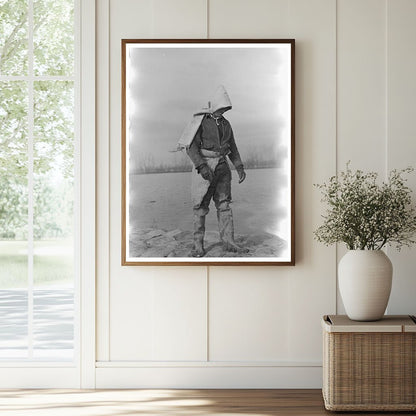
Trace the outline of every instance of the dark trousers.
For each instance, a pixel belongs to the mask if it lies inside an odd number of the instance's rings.
[[[214,201],[217,211],[226,211],[230,210],[231,196],[231,171],[227,162],[224,160],[219,162],[214,171],[214,178],[211,183],[206,194],[199,205],[194,206],[194,214],[201,216],[205,216],[209,211],[209,206],[212,198]]]

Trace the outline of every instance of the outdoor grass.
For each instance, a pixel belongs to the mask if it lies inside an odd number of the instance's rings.
[[[73,261],[71,241],[63,240],[51,240],[47,241],[34,241],[34,286],[46,285],[67,284],[73,282]],[[28,286],[28,273],[27,242],[23,241],[15,241],[5,240],[0,242],[0,289],[15,288],[23,288]]]

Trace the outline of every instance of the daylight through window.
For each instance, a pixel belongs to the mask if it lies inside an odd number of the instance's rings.
[[[76,65],[74,0],[0,0],[0,317],[0,360],[33,360],[72,361],[74,354],[74,247],[77,211],[76,148]]]

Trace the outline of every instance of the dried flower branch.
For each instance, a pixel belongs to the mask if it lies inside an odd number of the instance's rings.
[[[411,191],[402,175],[415,171],[412,167],[401,170],[392,170],[389,175],[388,180],[380,185],[377,182],[378,175],[374,172],[366,173],[360,170],[353,172],[347,163],[346,171],[330,178],[329,183],[315,185],[322,192],[322,201],[328,204],[327,214],[323,216],[324,222],[314,233],[314,238],[327,245],[339,242],[344,242],[350,250],[379,250],[387,244],[395,246],[399,250],[404,246],[409,246],[416,242],[414,237],[416,230],[416,212],[411,199]]]

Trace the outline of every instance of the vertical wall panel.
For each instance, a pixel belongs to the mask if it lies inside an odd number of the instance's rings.
[[[153,330],[153,352],[155,360],[164,361],[205,361],[207,357],[207,322],[206,315],[207,309],[206,276],[204,268],[198,267],[189,267],[185,269],[181,267],[172,268],[172,275],[158,272],[158,276],[153,282],[153,298],[154,320],[151,326]]]
[[[132,268],[129,274],[118,275],[116,282],[112,281],[111,304],[111,360],[118,361],[205,361],[207,356],[206,325],[206,276],[203,269],[195,267],[186,268],[170,267],[164,271],[157,267],[144,268]]]
[[[154,356],[153,347],[154,338],[153,333],[154,316],[153,281],[156,277],[157,271],[146,269],[139,273],[135,269],[131,269],[126,277],[126,273],[119,273],[115,276],[111,274],[110,305],[110,323],[109,327],[110,337],[110,347],[109,352],[111,361],[132,360],[152,360]]]
[[[321,361],[320,317],[325,313],[335,312],[334,257],[334,249],[313,243],[312,232],[320,218],[320,198],[313,188],[313,184],[334,173],[335,167],[335,3],[329,0],[305,0],[269,2],[211,1],[209,30],[212,37],[259,38],[296,38],[296,267],[273,267],[268,270],[242,267],[236,268],[210,268],[210,358],[221,360],[230,359],[232,349],[237,356],[243,355],[252,359],[297,360]],[[246,296],[252,286],[257,287],[256,304],[245,306]],[[247,332],[245,345],[241,346],[240,338]],[[256,319],[270,314],[270,320],[262,319],[256,323]],[[227,324],[231,332],[225,336]],[[220,314],[220,310],[225,310],[225,315]],[[269,291],[271,295],[261,296]],[[277,322],[280,329],[276,333]]]
[[[288,13],[290,0],[260,0],[252,1],[230,0],[208,0],[209,4],[209,34],[210,38],[239,38],[243,39],[258,38],[288,38]]]
[[[283,268],[269,267],[258,268],[252,267],[210,267],[209,292],[209,359],[213,361],[268,361],[288,359],[288,278]],[[219,0],[209,0],[209,34],[211,38],[288,38],[288,0],[273,1],[263,0],[255,2],[232,0],[226,2]]]
[[[98,257],[96,273],[99,278],[96,281],[97,302],[96,309],[98,318],[96,324],[96,360],[101,361],[109,361],[109,278],[109,209],[110,200],[109,193],[109,172],[110,168],[109,157],[109,83],[110,79],[109,74],[109,0],[104,0],[96,3],[97,26],[96,51],[97,72],[96,77],[97,94],[99,98],[96,103],[98,121],[96,125],[97,132],[96,149],[96,167],[97,173],[96,177],[97,195],[96,221],[97,227],[97,253]]]
[[[384,1],[376,0],[338,0],[337,5],[337,119],[338,126],[337,135],[337,148],[338,170],[345,170],[345,165],[350,159],[352,169],[375,170],[384,174],[386,154],[386,40],[386,9]]]
[[[412,0],[388,0],[388,7],[388,147],[388,169],[400,169],[410,166],[416,167],[416,75],[416,50],[415,46],[416,32],[415,18],[416,14],[416,2]],[[411,249],[404,249],[399,253],[394,249],[389,249],[389,255],[393,263],[393,287],[388,309],[388,313],[416,314],[416,308],[416,247]],[[414,172],[409,178],[408,185],[412,188],[414,201],[416,201],[416,173]]]
[[[153,0],[152,3],[152,35],[156,38],[205,38],[207,30],[206,25],[206,0]]]
[[[206,334],[206,267],[187,268],[169,267],[121,267],[121,116],[121,38],[161,38],[169,33],[171,38],[188,37],[204,38],[206,34],[206,5],[203,1],[188,0],[168,1],[154,0],[110,0],[110,183],[110,232],[109,253],[100,253],[100,259],[104,261],[109,257],[110,263],[110,360],[206,360]],[[166,295],[166,290],[170,291],[171,297]],[[188,335],[192,330],[192,338]]]
[[[288,336],[289,324],[287,315],[288,309],[288,278],[280,273],[279,269],[275,267],[258,268],[254,267],[235,267],[231,268],[211,267],[209,290],[210,295],[209,314],[209,357],[210,361],[283,361],[289,358],[288,343]]]
[[[296,199],[296,222],[297,266],[292,270],[288,270],[289,286],[289,306],[287,318],[289,322],[289,348],[291,360],[321,361],[321,335],[320,320],[323,314],[335,312],[335,248],[322,245],[313,240],[313,232],[321,221],[322,207],[319,194],[312,184],[320,182],[335,173],[336,103],[336,2],[329,0],[292,0],[290,4],[289,14],[290,30],[296,39]]]
[[[337,167],[338,171],[345,170],[347,161],[351,161],[351,169],[371,170],[379,172],[380,177],[384,178],[385,171],[387,131],[386,96],[387,92],[386,79],[386,1],[374,0],[337,0]],[[346,252],[345,244],[339,244],[337,263]],[[338,293],[337,313],[345,313],[341,298]]]

